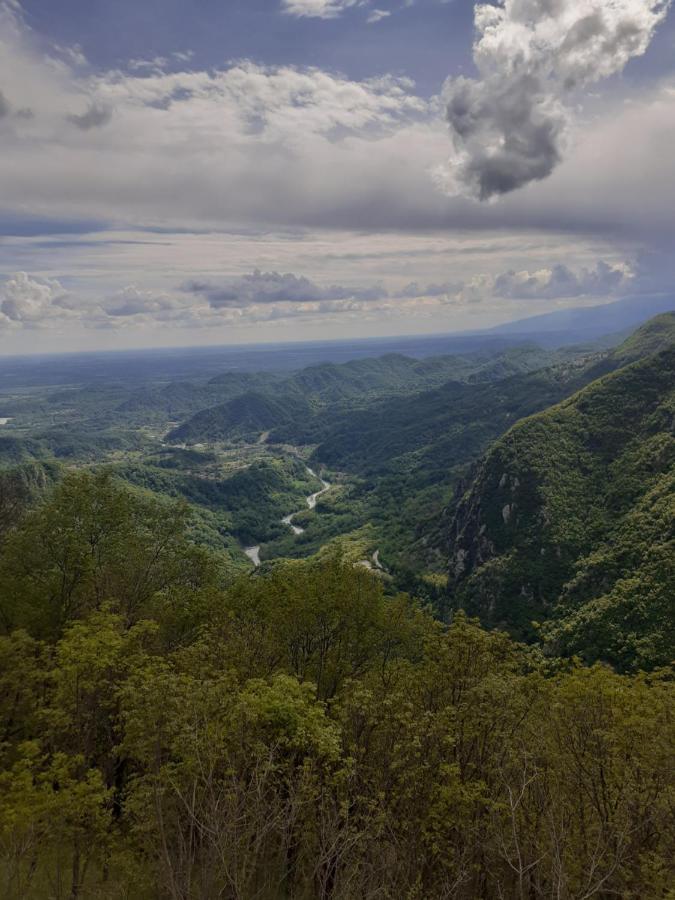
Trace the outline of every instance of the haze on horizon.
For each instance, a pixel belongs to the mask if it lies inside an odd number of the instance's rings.
[[[0,0],[0,353],[290,341],[474,330],[554,310],[673,293],[675,218],[675,21],[669,0],[506,0],[476,5],[458,0],[189,0],[105,3],[101,0]]]

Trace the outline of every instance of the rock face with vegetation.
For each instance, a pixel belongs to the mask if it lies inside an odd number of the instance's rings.
[[[673,530],[675,526],[675,315],[656,319],[613,354],[608,363],[628,364],[596,381],[566,401],[517,424],[490,449],[456,508],[450,529],[450,575],[453,604],[480,616],[487,624],[502,626],[525,638],[534,636],[533,622],[547,622],[542,634],[549,648],[609,661],[623,668],[668,664],[673,645],[672,606],[675,589]]]

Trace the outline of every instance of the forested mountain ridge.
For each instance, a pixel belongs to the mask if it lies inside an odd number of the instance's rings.
[[[327,464],[350,467],[365,471],[380,468],[401,455],[431,448],[436,441],[450,452],[457,446],[457,435],[471,442],[471,452],[481,453],[480,441],[496,437],[517,420],[557,402],[604,374],[651,353],[675,340],[675,312],[652,320],[617,348],[605,353],[591,349],[562,359],[541,355],[533,371],[501,369],[505,360],[514,358],[513,350],[491,362],[490,369],[494,377],[483,380],[471,376],[467,382],[450,380],[437,388],[404,397],[387,399],[346,416],[324,414],[313,421],[296,423],[272,436],[318,443],[316,459]]]
[[[433,389],[371,400],[363,406],[327,407],[312,415],[292,420],[270,431],[269,442],[316,446],[311,464],[347,474],[351,484],[348,495],[324,501],[321,516],[310,521],[301,540],[276,542],[269,550],[272,556],[315,552],[331,535],[373,524],[372,541],[409,589],[423,589],[415,575],[429,566],[434,572],[447,566],[447,534],[443,530],[442,511],[450,504],[457,483],[494,440],[522,418],[562,400],[602,374],[625,364],[623,355],[591,345],[550,354],[528,346],[513,348],[490,358],[464,380],[451,380]],[[650,351],[641,338],[632,340],[632,351],[636,356]]]
[[[310,414],[311,409],[308,402],[300,395],[292,394],[281,399],[259,392],[249,392],[236,397],[224,404],[199,412],[187,422],[171,431],[166,440],[174,443],[181,442],[192,444],[246,438],[254,440],[262,433],[291,421],[296,421]]]
[[[252,436],[271,430],[277,430],[272,440],[310,442],[324,431],[327,423],[354,415],[360,410],[370,410],[387,401],[393,403],[449,383],[490,383],[515,374],[537,370],[557,360],[576,357],[573,349],[554,352],[543,350],[531,342],[497,352],[478,351],[462,356],[431,357],[420,360],[396,354],[339,364],[329,363],[307,367],[283,379],[270,380],[253,391],[244,391],[224,403],[202,409],[170,433],[169,440],[199,443]],[[228,384],[227,377],[212,379],[211,384]]]
[[[311,464],[346,474],[352,483],[347,504],[324,503],[323,532],[312,524],[295,548],[275,547],[286,555],[326,538],[326,526],[332,522],[335,529],[373,524],[375,545],[411,590],[422,589],[415,575],[425,568],[440,571],[446,566],[445,543],[439,523],[443,509],[451,502],[456,483],[491,443],[519,419],[561,400],[595,376],[596,367],[607,359],[606,351],[586,346],[552,354],[530,348],[516,348],[485,361],[480,370],[462,381],[453,379],[433,389],[371,401],[363,408],[338,409],[330,407],[272,430],[269,441],[315,446]]]
[[[675,341],[675,310],[654,317],[646,322],[609,353],[608,358],[614,366],[624,365],[669,348]]]
[[[675,495],[672,489],[675,462],[675,314],[650,322],[609,357],[607,364],[620,365],[651,350],[668,347],[599,379],[564,402],[515,425],[485,456],[456,508],[448,530],[452,603],[480,616],[487,624],[504,626],[521,635],[533,636],[531,622],[549,620],[542,634],[553,649],[580,653],[590,659],[606,659],[622,667],[663,665],[670,661],[673,646],[672,600],[675,595],[674,559]]]

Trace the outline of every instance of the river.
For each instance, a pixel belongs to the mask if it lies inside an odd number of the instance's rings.
[[[322,485],[321,489],[306,497],[306,501],[307,507],[311,510],[316,508],[318,499],[331,488],[331,484],[320,476],[317,475],[310,467],[306,467],[308,474],[313,477],[319,479]],[[298,536],[304,533],[304,529],[294,524],[293,519],[302,511],[297,511],[281,519],[282,523],[290,527],[294,535]],[[260,546],[248,547],[244,552],[256,568],[261,565],[260,555]]]

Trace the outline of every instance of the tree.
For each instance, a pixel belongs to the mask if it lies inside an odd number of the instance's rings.
[[[36,636],[57,639],[68,622],[85,616],[88,612],[108,606],[121,614],[129,625],[151,612],[155,603],[173,607],[178,627],[191,624],[184,622],[188,596],[195,599],[199,591],[214,583],[218,569],[210,564],[206,553],[188,542],[186,531],[188,512],[185,504],[165,504],[131,492],[105,472],[68,474],[45,503],[28,515],[7,541],[0,560],[3,619],[11,626],[24,626]]]

